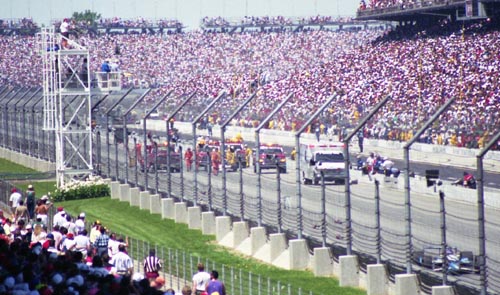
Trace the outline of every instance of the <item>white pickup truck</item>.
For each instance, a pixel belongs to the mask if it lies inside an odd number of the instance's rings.
[[[301,144],[299,152],[300,167],[302,174],[302,179],[304,184],[319,184],[321,180],[321,174],[323,171],[323,176],[325,181],[337,183],[344,183],[346,175],[343,150],[343,146],[342,142],[337,144]]]

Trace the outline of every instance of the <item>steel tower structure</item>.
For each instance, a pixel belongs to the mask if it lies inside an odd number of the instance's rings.
[[[64,38],[61,34],[55,32],[54,27],[49,28],[42,28],[41,32],[37,34],[37,47],[42,60],[43,92],[43,130],[55,133],[56,147],[56,164],[57,182],[58,188],[71,178],[86,178],[93,170],[92,148],[91,87],[90,71],[89,66],[90,61],[88,48],[77,43],[72,40]],[[61,48],[62,39],[67,40],[67,48]]]

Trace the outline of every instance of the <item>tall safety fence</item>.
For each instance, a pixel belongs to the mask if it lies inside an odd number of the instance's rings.
[[[141,127],[131,131],[128,147],[124,145],[120,131],[114,130],[97,114],[93,138],[93,158],[96,173],[150,192],[158,192],[162,198],[171,197],[176,200],[199,205],[205,211],[212,210],[218,215],[229,215],[234,221],[245,220],[252,226],[259,224],[259,217],[269,233],[284,232],[288,238],[297,238],[300,227],[310,249],[326,244],[331,250],[334,261],[346,253],[349,235],[352,236],[352,250],[358,257],[361,272],[366,272],[368,264],[379,262],[385,264],[391,281],[395,282],[395,276],[406,272],[408,242],[408,234],[405,229],[405,196],[403,190],[385,188],[376,182],[352,187],[349,205],[345,199],[344,186],[326,185],[325,205],[321,204],[321,186],[302,186],[301,208],[296,197],[296,183],[292,178],[294,162],[289,160],[288,174],[279,175],[272,169],[263,171],[262,197],[259,199],[252,166],[227,172],[228,187],[223,185],[221,173],[217,176],[211,173],[210,165],[200,165],[197,176],[197,190],[194,181],[193,171],[187,171],[183,159],[179,164],[180,169],[158,169],[156,165],[144,163],[143,155],[135,152],[136,144],[144,142]],[[443,211],[437,192],[429,195],[413,194],[411,209],[412,214],[411,253],[413,272],[418,274],[423,292],[430,294],[432,286],[443,285],[443,264],[448,284],[453,286],[457,294],[477,294],[479,287],[478,263],[476,255],[479,251],[479,220],[474,201],[475,191],[471,190],[471,202],[460,202],[445,196]],[[34,102],[25,104],[26,116],[12,115],[14,111],[4,105],[0,114],[0,143],[3,148],[20,152],[36,158],[54,161],[55,150],[52,132],[43,132],[37,122],[41,117],[40,106]],[[489,291],[500,293],[500,241],[498,208],[487,206],[485,214],[487,279]],[[275,282],[270,287],[266,280],[255,274],[243,273],[228,266],[216,265],[210,268],[224,269],[225,283],[246,278],[247,282],[238,282],[238,288],[242,283],[246,292],[251,289],[278,291],[288,294],[288,287]],[[443,244],[443,229],[446,234],[449,251],[457,249],[472,255],[466,269],[454,270],[454,261],[442,260]],[[167,252],[165,262],[172,255],[175,262],[186,260],[185,268],[173,268],[172,276],[186,278],[182,273],[192,274],[193,261],[199,259],[188,254],[172,254],[172,250],[158,250]],[[132,252],[136,259],[141,258],[151,245],[146,246],[136,241]],[[191,146],[190,134],[181,134],[182,140],[176,146],[176,151],[182,146],[181,153]],[[157,142],[166,141],[164,132],[159,132]],[[150,155],[158,159],[158,151],[154,148]],[[346,209],[350,209],[351,221],[347,222]],[[146,129],[147,133],[157,134],[156,130]],[[444,229],[441,222],[443,217],[447,220]],[[9,194],[5,190],[1,196]]]

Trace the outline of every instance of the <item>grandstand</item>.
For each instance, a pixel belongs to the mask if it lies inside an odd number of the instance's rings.
[[[482,19],[490,17],[498,17],[500,10],[500,1],[496,0],[432,0],[428,1],[420,0],[403,0],[399,1],[381,0],[368,0],[368,3],[362,0],[357,15],[357,20],[370,20],[406,22],[414,21],[428,24],[440,19],[446,18],[453,21],[458,20]]]
[[[198,89],[203,96],[214,97],[225,88],[238,100],[249,95],[256,87],[260,87],[257,93],[260,99],[275,101],[291,92],[295,95],[294,102],[280,113],[274,128],[289,130],[300,127],[310,110],[318,106],[336,90],[342,89],[345,94],[341,98],[341,104],[351,107],[331,109],[329,115],[321,119],[327,128],[335,130],[353,123],[365,114],[370,106],[387,94],[392,94],[394,102],[390,108],[368,125],[367,137],[404,141],[416,128],[414,123],[422,120],[451,96],[459,97],[458,102],[433,129],[438,136],[430,142],[470,147],[479,146],[499,127],[498,61],[498,24],[495,18],[466,23],[441,21],[423,30],[413,25],[401,26],[393,30],[386,29],[349,31],[309,30],[299,32],[287,31],[273,34],[263,31],[232,34],[205,34],[199,31],[171,35],[151,34],[127,34],[81,35],[76,39],[94,50],[89,65],[92,73],[99,71],[101,63],[108,58],[117,58],[122,74],[122,87],[153,88],[159,98],[172,88],[177,95]],[[40,59],[32,51],[34,39],[29,36],[3,36],[0,40],[1,56],[6,62],[1,65],[1,83],[21,86],[40,85]],[[250,110],[237,119],[247,126],[264,116],[265,105],[254,104]]]

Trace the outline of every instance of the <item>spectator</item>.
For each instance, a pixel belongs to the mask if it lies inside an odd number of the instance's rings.
[[[69,37],[70,23],[69,19],[65,18],[61,24],[59,28],[62,36],[61,45],[61,49],[68,49],[68,41]]]
[[[133,262],[129,255],[126,253],[126,249],[125,245],[119,245],[119,252],[111,258],[110,263],[114,266],[114,270],[118,275],[127,276],[132,276],[133,274]]]
[[[24,205],[24,201],[22,200],[21,200],[16,208],[15,212],[14,213],[14,220],[15,222],[24,221],[26,224],[30,219],[29,214],[27,206]]]
[[[28,209],[28,211],[30,219],[32,219],[34,218],[36,202],[35,191],[33,185],[29,184],[26,193],[26,197],[25,202]]]
[[[143,261],[143,265],[145,277],[151,281],[151,280],[156,279],[159,275],[159,271],[162,267],[161,260],[157,257],[154,249],[150,249],[149,254]]]
[[[12,212],[15,212],[17,206],[19,206],[19,203],[22,199],[22,195],[18,192],[16,188],[12,188],[11,191],[10,199],[9,199],[11,203]]]
[[[86,229],[82,229],[79,233],[75,238],[75,250],[81,252],[84,260],[87,256],[88,252],[91,250],[91,246],[89,238],[87,235],[88,233]]]
[[[209,282],[207,283],[206,287],[206,291],[208,295],[216,295],[214,294],[222,295],[226,295],[224,283],[218,280],[218,272],[214,269],[211,273],[211,278]]]
[[[101,226],[100,229],[100,234],[96,239],[94,243],[94,246],[97,250],[97,255],[101,256],[105,253],[107,254],[108,251],[109,237],[106,232],[106,230],[105,228]]]
[[[47,195],[43,195],[41,199],[38,202],[38,204],[36,208],[35,207],[36,218],[40,220],[45,227],[47,224],[47,220],[48,216],[47,216],[49,208],[52,207],[53,203],[47,204],[48,200],[48,196]]]
[[[192,294],[195,295],[200,295],[204,292],[206,291],[206,286],[208,282],[209,282],[211,278],[210,274],[205,271],[204,268],[204,264],[200,262],[197,266],[198,272],[193,276],[192,281]]]

